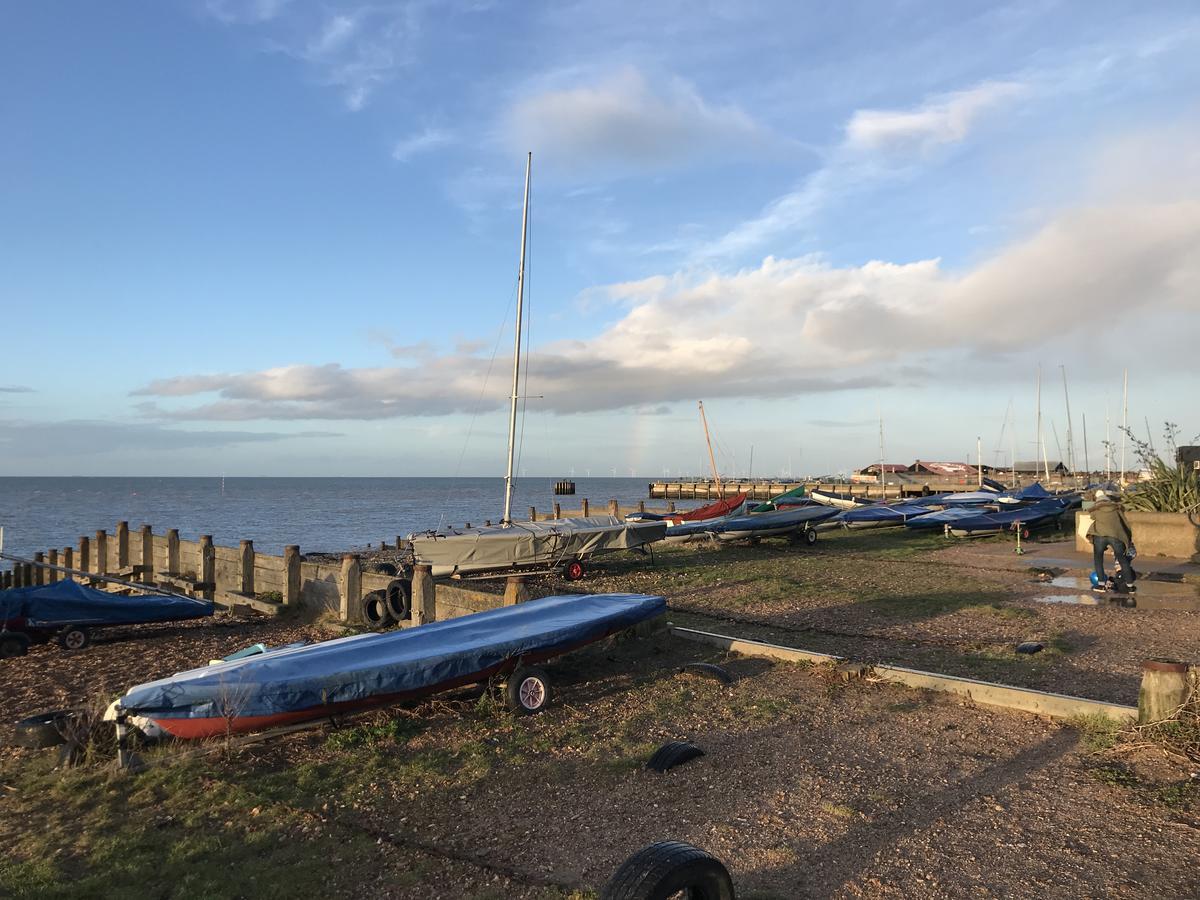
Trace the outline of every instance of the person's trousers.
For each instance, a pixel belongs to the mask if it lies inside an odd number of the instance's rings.
[[[1118,582],[1123,588],[1128,588],[1135,578],[1126,545],[1123,541],[1113,538],[1097,536],[1093,536],[1092,541],[1095,572],[1103,579],[1105,577],[1104,558],[1105,550],[1111,547],[1119,569],[1117,575]]]

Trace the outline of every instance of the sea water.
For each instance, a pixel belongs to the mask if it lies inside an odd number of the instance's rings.
[[[398,535],[453,524],[497,522],[503,511],[503,479],[494,477],[427,478],[290,478],[0,477],[0,526],[4,527],[4,551],[19,555],[76,545],[79,537],[103,529],[113,533],[117,521],[126,520],[133,532],[147,522],[158,535],[176,527],[184,539],[192,540],[209,533],[217,545],[236,546],[239,540],[248,539],[263,553],[279,554],[287,544],[298,544],[302,552],[339,551],[393,542]],[[630,506],[647,497],[649,478],[576,478],[576,495],[555,498],[553,491],[554,478],[523,477],[514,480],[513,519],[526,519],[530,505],[548,516],[556,499],[565,510],[578,509],[583,498],[589,499],[593,515],[605,515],[610,498]],[[681,509],[698,504],[680,503]]]

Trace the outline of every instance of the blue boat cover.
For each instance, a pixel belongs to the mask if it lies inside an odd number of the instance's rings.
[[[947,494],[939,498],[939,503],[946,506],[975,506],[996,503],[998,498],[1004,495],[988,490],[980,491],[962,492]]]
[[[817,523],[833,517],[839,512],[837,508],[815,505],[790,506],[783,509],[761,513],[754,513],[722,519],[710,525],[707,530],[715,533],[763,531]],[[669,534],[675,534],[674,528]]]
[[[213,615],[213,602],[163,594],[119,595],[99,590],[69,580],[0,592],[0,616],[6,619],[24,618],[30,628],[54,628],[70,625],[121,625],[172,621],[205,617]]]
[[[159,718],[206,718],[229,715],[241,717],[268,716],[390,695],[428,690],[486,672],[499,664],[530,654],[560,653],[655,617],[667,610],[664,597],[632,594],[601,594],[550,597],[389,633],[357,635],[294,648],[286,647],[193,670],[131,688],[119,702],[124,711]]]
[[[1039,483],[1035,483],[1010,494],[1014,500],[1023,501],[1037,501],[1046,499],[1054,496],[1049,492]]]
[[[888,504],[877,504],[844,511],[839,515],[838,520],[848,524],[879,522],[891,522],[902,523],[911,518],[926,515],[935,511],[933,507],[925,504],[939,502],[938,498],[930,497],[918,501]]]
[[[916,530],[929,529],[942,529],[944,525],[953,523],[959,520],[977,516],[980,514],[978,509],[970,507],[954,507],[934,512],[914,518],[910,518],[904,522],[905,527]]]
[[[1012,529],[1016,523],[1026,526],[1032,527],[1060,516],[1068,507],[1068,503],[1058,498],[1052,498],[1032,505],[990,513],[981,513],[952,522],[950,527],[956,531],[972,533]]]

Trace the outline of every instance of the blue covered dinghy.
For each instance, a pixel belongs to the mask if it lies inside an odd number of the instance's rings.
[[[663,597],[632,594],[600,594],[550,597],[398,631],[351,636],[296,648],[284,648],[197,669],[131,688],[114,706],[136,717],[134,721],[181,738],[200,738],[277,726],[397,702],[481,681],[511,672],[518,664],[534,664],[599,640],[662,614],[667,607]]]
[[[176,621],[212,616],[213,602],[174,595],[152,593],[132,595],[121,595],[99,590],[68,580],[0,592],[0,615],[7,629],[28,632],[53,632],[69,626],[95,627]]]

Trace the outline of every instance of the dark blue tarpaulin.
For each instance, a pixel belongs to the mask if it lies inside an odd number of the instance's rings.
[[[213,614],[213,604],[209,601],[160,594],[120,595],[98,590],[66,579],[46,585],[12,589],[0,593],[0,616],[9,621],[23,618],[29,628],[54,628],[70,625],[100,626],[162,622],[205,617]]]
[[[157,718],[210,718],[234,713],[240,717],[268,716],[431,689],[489,671],[497,665],[529,655],[554,655],[665,613],[666,602],[662,597],[631,594],[600,594],[551,597],[388,633],[350,636],[296,648],[282,648],[246,658],[204,667],[131,688],[118,702],[127,712]]]

